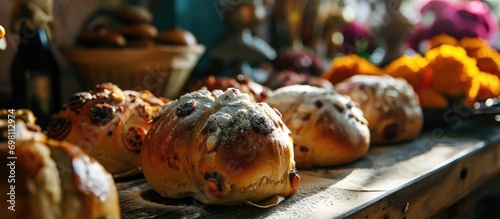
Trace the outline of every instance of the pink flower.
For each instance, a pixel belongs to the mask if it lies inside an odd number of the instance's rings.
[[[412,48],[418,50],[420,43],[440,34],[447,34],[458,39],[465,37],[478,37],[486,40],[490,40],[494,38],[498,31],[498,20],[492,12],[487,4],[478,0],[466,1],[462,1],[455,3],[445,0],[430,0],[419,10],[422,15],[422,21],[417,24],[415,33],[409,37],[409,43]]]

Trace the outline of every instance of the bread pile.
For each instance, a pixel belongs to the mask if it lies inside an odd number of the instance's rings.
[[[75,144],[94,157],[111,173],[116,177],[126,176],[140,173],[140,152],[146,135],[151,126],[152,119],[169,100],[165,98],[158,98],[148,91],[121,90],[118,86],[110,83],[96,85],[94,89],[88,92],[81,92],[74,94],[64,106],[61,111],[52,118],[47,128],[48,136],[54,139],[67,141]]]
[[[154,17],[146,8],[138,6],[128,6],[117,9],[111,13],[106,13],[107,17],[97,16],[88,27],[78,34],[77,39],[77,44],[84,47],[119,48],[125,47],[132,48],[145,48],[152,47],[159,44],[174,45],[193,45],[197,44],[197,40],[191,32],[177,28],[167,30],[160,32],[152,23]]]
[[[17,110],[15,114],[3,109],[0,113],[0,129],[2,133],[0,140],[0,157],[16,157],[9,160],[9,165],[0,165],[1,176],[10,176],[13,172],[15,177],[0,181],[0,193],[5,194],[12,194],[14,199],[10,198],[11,202],[3,200],[0,204],[0,213],[3,218],[92,218],[121,218],[117,191],[112,177],[98,162],[75,145],[47,138],[34,123],[34,116],[29,110]],[[13,145],[7,141],[12,132],[8,131],[9,120],[15,115],[15,150],[8,147]],[[8,209],[15,204],[14,211]]]

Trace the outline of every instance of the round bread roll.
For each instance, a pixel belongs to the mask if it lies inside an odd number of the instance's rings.
[[[155,44],[154,40],[148,39],[136,39],[132,40],[127,40],[127,47],[134,48],[150,48],[155,47],[156,44]]]
[[[369,149],[370,139],[370,135],[367,123],[361,111],[356,105],[348,96],[337,94],[332,91],[307,85],[290,85],[276,90],[265,102],[279,111],[282,115],[283,120],[293,135],[295,160],[297,163],[297,167],[326,166],[345,164],[353,161],[365,155]]]
[[[158,31],[156,27],[151,24],[145,23],[137,23],[139,24],[128,25],[124,25],[120,27],[119,31],[125,38],[130,39],[153,39],[157,37],[158,33]]]
[[[174,45],[182,45],[184,46],[195,45],[197,44],[197,40],[195,36],[189,31],[177,28],[173,28],[175,29],[171,29],[160,32],[157,37],[157,43],[161,44]]]
[[[290,131],[286,128],[278,114],[265,103],[256,103],[250,100],[248,96],[237,89],[231,88],[224,92],[218,90],[211,92],[204,90],[200,90],[183,95],[180,99],[170,102],[158,114],[152,127],[145,140],[141,156],[144,176],[153,189],[163,196],[170,198],[179,198],[190,196],[206,204],[217,205],[236,205],[245,203],[263,205],[261,201],[277,200],[264,205],[273,205],[296,192],[300,179],[296,172],[293,156],[292,140]]]
[[[121,21],[127,23],[151,23],[153,20],[153,15],[147,8],[139,6],[126,6],[128,7],[123,7],[117,10],[117,18]]]
[[[120,218],[120,210],[117,190],[112,177],[99,163],[89,156],[78,147],[68,143],[49,139],[39,131],[39,127],[33,129],[36,125],[30,122],[26,122],[21,119],[16,119],[15,128],[9,126],[7,115],[13,115],[4,110],[0,114],[0,129],[7,132],[16,137],[15,144],[11,142],[0,140],[0,156],[6,159],[7,165],[0,165],[1,175],[7,177],[0,181],[0,192],[7,195],[7,201],[0,202],[0,213],[3,218],[21,219],[30,218],[61,218]],[[16,111],[16,118],[21,118],[24,112]]]
[[[125,46],[127,42],[125,38],[121,34],[108,31],[104,29],[97,30],[87,30],[80,33],[77,37],[77,44],[82,46],[91,47],[121,47]]]
[[[140,153],[145,136],[151,126],[152,117],[169,101],[166,99],[158,98],[148,91],[137,91],[127,90],[123,91],[115,85],[108,83],[97,85],[92,91],[76,93],[56,116],[52,118],[47,128],[48,136],[58,140],[64,140],[75,144],[94,157],[115,177],[125,176],[140,173]]]
[[[414,139],[420,134],[423,124],[423,113],[419,103],[419,100],[411,85],[407,83],[404,79],[394,78],[387,75],[381,76],[359,75],[355,75],[341,82],[335,86],[337,92],[343,94],[349,95],[354,101],[358,102],[360,107],[369,123],[369,127],[371,135],[371,142],[375,144],[394,143]]]
[[[188,89],[188,92],[192,92],[200,89],[205,88],[210,91],[219,90],[226,90],[229,88],[236,88],[245,93],[248,94],[252,101],[261,102],[270,96],[272,91],[270,89],[255,82],[251,79],[245,76],[240,74],[235,77],[220,77],[210,76],[204,80],[200,81],[196,84]]]

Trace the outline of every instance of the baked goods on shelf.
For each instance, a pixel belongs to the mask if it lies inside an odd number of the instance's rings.
[[[76,93],[56,116],[52,118],[47,128],[48,136],[58,140],[64,140],[78,145],[85,151],[96,158],[114,177],[119,177],[140,173],[140,153],[145,136],[150,128],[153,117],[169,100],[164,98],[159,98],[147,91],[122,90],[116,85],[109,83],[96,85],[92,91]]]
[[[369,124],[372,144],[394,143],[414,139],[420,134],[423,126],[423,115],[418,96],[408,82],[400,78],[394,78],[387,75],[381,76],[359,75],[355,75],[335,86],[337,92],[342,94],[349,95],[353,100],[357,102]]]
[[[0,110],[0,129],[14,135],[16,144],[11,144],[2,137],[0,141],[0,156],[8,160],[8,165],[0,165],[0,173],[7,178],[0,181],[0,193],[8,195],[9,200],[0,202],[0,213],[3,218],[21,219],[28,218],[113,218],[117,219],[121,217],[117,191],[112,176],[94,159],[79,148],[67,142],[63,142],[47,138],[34,123],[32,114],[27,110],[17,110],[14,114],[6,110]],[[8,115],[16,116],[15,132],[8,131],[9,127]],[[7,157],[16,157],[11,159]]]
[[[344,164],[355,160],[365,155],[369,149],[370,139],[370,133],[365,119],[362,112],[350,98],[325,89],[304,85],[292,85],[275,90],[272,96],[265,101],[267,103],[278,110],[282,114],[283,120],[292,133],[294,141],[294,153],[297,167],[326,166]]]
[[[278,113],[266,104],[251,101],[248,95],[235,88],[230,88],[224,92],[220,90],[208,91],[203,89],[189,93],[167,104],[156,116],[153,125],[145,139],[141,157],[144,176],[153,189],[161,195],[170,198],[179,198],[190,196],[206,204],[217,205],[237,205],[242,204],[273,205],[296,192],[300,181],[295,166],[291,133],[282,121]],[[274,203],[261,203],[270,200]]]
[[[96,11],[89,19],[83,30],[77,35],[77,44],[86,47],[106,47],[117,48],[122,47],[143,48],[155,46],[155,40],[159,32],[156,27],[152,24],[153,16],[146,8],[137,6],[129,6],[127,7],[122,7],[117,9]]]
[[[217,89],[220,90],[225,90],[229,88],[236,88],[245,93],[249,95],[250,99],[259,102],[264,101],[270,95],[272,91],[268,88],[264,86],[253,81],[252,79],[240,74],[235,77],[222,77],[210,76],[203,80],[199,81],[194,85],[188,88],[186,93],[195,91],[203,88],[204,86],[207,90],[212,91]]]
[[[198,43],[196,37],[189,31],[183,29],[177,28],[172,28],[174,29],[170,29],[160,32],[156,38],[156,42],[159,44],[176,45],[183,45],[187,46],[191,45],[195,45]]]

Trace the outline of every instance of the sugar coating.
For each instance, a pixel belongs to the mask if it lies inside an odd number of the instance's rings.
[[[271,97],[265,101],[270,105],[282,109],[283,119],[292,131],[295,140],[301,139],[301,130],[306,124],[317,120],[322,115],[326,113],[332,116],[337,121],[343,121],[345,130],[349,133],[357,133],[358,131],[356,124],[361,125],[365,125],[368,123],[364,117],[362,111],[357,107],[355,102],[348,96],[339,94],[332,91],[307,85],[291,85],[276,90]],[[356,144],[359,140],[356,134],[349,134],[346,137]],[[339,124],[322,124],[330,130],[335,130]],[[318,100],[322,105],[317,107]]]
[[[167,113],[171,113],[175,111],[184,104],[193,101],[197,106],[195,110],[181,119],[177,120],[180,124],[185,123],[194,124],[201,114],[212,108],[215,112],[208,116],[202,128],[200,129],[198,134],[201,135],[203,131],[208,129],[210,134],[207,139],[206,148],[207,153],[213,151],[219,141],[224,140],[223,138],[232,138],[222,131],[229,128],[236,130],[246,131],[253,128],[255,131],[256,127],[252,127],[252,119],[264,116],[266,120],[271,120],[262,124],[265,125],[270,125],[272,130],[281,119],[279,115],[270,107],[265,103],[257,103],[250,99],[249,95],[235,88],[230,88],[225,91],[215,90],[211,92],[205,89],[201,89],[184,95],[177,100],[169,102],[156,116],[160,117]],[[264,129],[270,127],[264,127]]]

